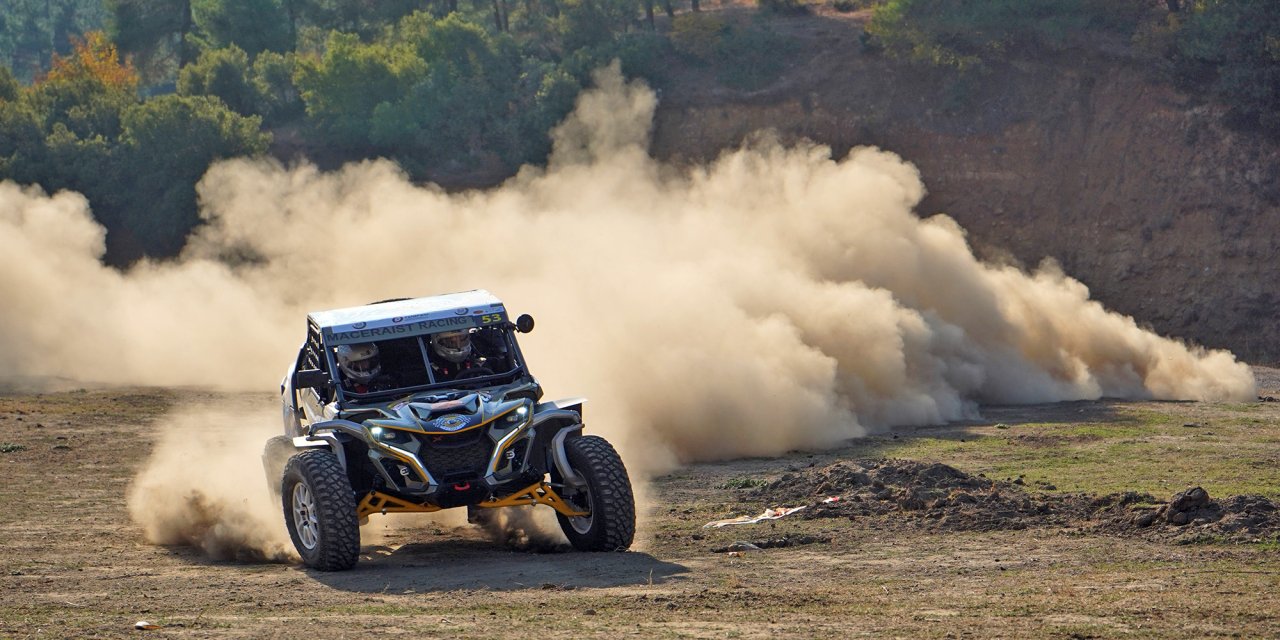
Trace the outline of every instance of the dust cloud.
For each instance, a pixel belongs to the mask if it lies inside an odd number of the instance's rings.
[[[178,410],[161,418],[157,444],[148,463],[136,476],[128,491],[127,504],[132,519],[143,528],[146,539],[152,543],[196,546],[213,559],[241,561],[284,561],[297,558],[285,526],[282,504],[270,493],[261,462],[263,442],[275,434],[279,415],[271,410],[228,409],[210,405],[200,405]]]
[[[975,417],[981,402],[1022,403],[1109,397],[1244,401],[1255,393],[1252,373],[1227,352],[1208,351],[1155,335],[1091,300],[1086,288],[1049,261],[1032,271],[978,261],[956,222],[940,214],[923,220],[912,211],[926,192],[917,168],[891,152],[863,147],[836,159],[820,144],[781,145],[766,134],[704,166],[679,168],[658,163],[646,154],[656,95],[640,83],[625,83],[615,68],[602,71],[570,117],[554,133],[554,152],[546,167],[526,167],[498,189],[453,194],[411,183],[390,161],[368,161],[331,172],[264,161],[233,160],[213,166],[198,187],[204,225],[177,261],[141,264],[123,273],[101,266],[104,236],[81,196],[0,184],[0,349],[7,356],[0,380],[55,377],[112,383],[203,386],[231,390],[273,390],[304,334],[305,311],[482,287],[538,319],[538,328],[521,342],[548,396],[588,395],[587,430],[612,439],[637,478],[691,462],[825,446],[877,429]],[[163,443],[135,491],[161,492],[167,478],[190,476],[199,470],[166,458]],[[214,416],[178,416],[164,431],[196,435]],[[243,455],[255,464],[264,432],[250,452],[208,443],[204,457]]]

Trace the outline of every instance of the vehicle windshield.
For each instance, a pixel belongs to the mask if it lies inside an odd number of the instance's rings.
[[[381,399],[388,396],[439,388],[470,387],[509,383],[521,375],[522,368],[518,349],[509,329],[497,327],[484,327],[406,337],[394,338],[330,347],[327,354],[337,374],[335,381],[343,394],[357,401]]]

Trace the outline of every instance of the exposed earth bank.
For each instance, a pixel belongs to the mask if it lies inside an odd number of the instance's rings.
[[[723,88],[708,68],[678,67],[663,92],[656,125],[654,153],[668,161],[703,161],[739,144],[754,131],[773,128],[785,141],[806,138],[829,145],[838,157],[856,145],[875,145],[898,153],[918,166],[931,193],[918,209],[922,217],[944,212],[960,221],[980,255],[994,260],[1013,260],[1031,269],[1048,257],[1089,286],[1095,298],[1159,332],[1216,348],[1227,348],[1251,363],[1280,361],[1280,325],[1274,317],[1280,221],[1280,145],[1253,134],[1236,132],[1223,125],[1222,108],[1181,93],[1158,77],[1159,62],[1123,42],[1100,42],[1048,58],[1023,61],[964,79],[903,64],[859,45],[863,16],[826,12],[809,16],[774,19],[770,25],[802,43],[779,82],[760,91],[744,92]]]

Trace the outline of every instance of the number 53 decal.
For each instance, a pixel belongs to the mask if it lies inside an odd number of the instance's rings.
[[[490,324],[500,322],[503,320],[503,315],[499,313],[500,314],[487,314],[480,317],[481,324]]]

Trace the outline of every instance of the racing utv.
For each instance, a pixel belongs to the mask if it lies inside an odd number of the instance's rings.
[[[484,290],[422,298],[402,299],[308,314],[306,339],[281,385],[285,434],[268,440],[263,458],[270,486],[280,496],[288,531],[305,565],[320,570],[346,570],[359,561],[360,527],[373,514],[434,511],[465,506],[474,522],[486,509],[542,504],[554,509],[563,532],[575,549],[585,551],[625,550],[633,540],[635,518],[634,499],[627,472],[615,449],[602,437],[583,434],[582,398],[541,402],[542,390],[527,368],[515,335],[533,330],[533,318],[524,314],[512,323],[502,302]]]

